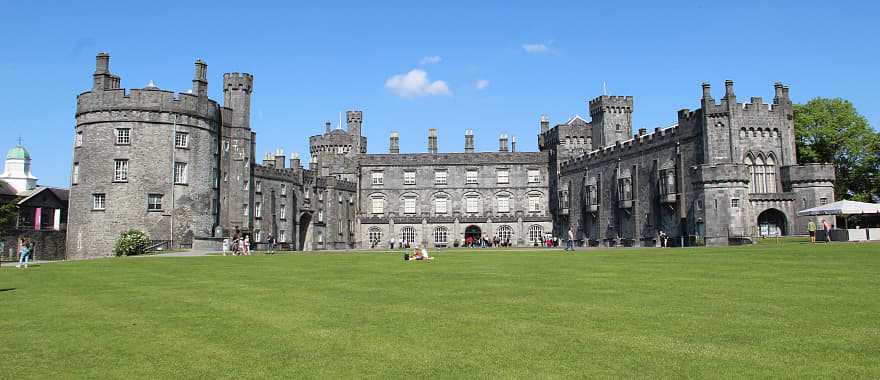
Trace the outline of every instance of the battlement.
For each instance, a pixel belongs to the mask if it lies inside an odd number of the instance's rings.
[[[277,168],[258,164],[254,164],[254,176],[260,178],[266,178],[286,181],[300,186],[303,182],[303,175],[302,177],[303,170],[300,168]]]
[[[243,73],[234,72],[230,73],[224,73],[223,77],[224,85],[224,91],[233,90],[241,90],[250,93],[253,87],[253,76],[248,73]]]
[[[612,159],[627,154],[636,154],[641,151],[654,148],[659,145],[675,143],[679,138],[679,127],[677,124],[666,128],[655,128],[653,133],[649,133],[634,134],[632,139],[616,143],[612,145],[601,147],[574,158],[564,161],[560,164],[561,170],[564,173],[575,171],[591,163],[608,159]]]
[[[220,106],[214,101],[200,102],[198,96],[188,93],[181,93],[153,88],[135,89],[128,90],[121,88],[104,90],[84,92],[77,96],[77,103],[76,116],[94,112],[121,111],[136,111],[174,113],[215,121],[220,119]]]
[[[633,106],[633,96],[616,96],[602,95],[589,101],[589,107],[590,115],[593,116],[601,111],[610,112],[632,112]]]
[[[346,112],[347,122],[350,123],[361,123],[363,119],[363,115],[362,111],[360,111],[350,110]]]
[[[749,102],[745,103],[735,103],[736,97],[733,91],[733,81],[727,80],[725,83],[725,95],[720,102],[715,102],[710,93],[710,87],[708,83],[703,83],[703,104],[709,115],[724,114],[731,110],[735,110],[740,113],[752,113],[756,114],[774,112],[781,108],[785,109],[790,107],[791,103],[789,96],[788,87],[778,82],[774,83],[774,96],[772,104],[765,104],[762,97],[751,97]]]

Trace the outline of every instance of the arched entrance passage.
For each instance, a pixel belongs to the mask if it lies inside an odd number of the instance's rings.
[[[469,241],[474,242],[478,241],[482,236],[481,228],[475,225],[471,225],[465,228],[465,242]]]
[[[312,248],[311,241],[312,243],[312,229],[311,222],[312,218],[311,213],[305,212],[300,215],[299,221],[298,240],[298,248],[303,251],[311,250]]]
[[[760,236],[781,236],[786,235],[786,217],[780,210],[771,208],[760,213],[757,220],[758,228]]]

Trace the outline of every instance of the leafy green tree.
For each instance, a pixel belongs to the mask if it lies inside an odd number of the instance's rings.
[[[0,206],[0,231],[8,229],[14,226],[17,218],[18,214],[16,206],[14,202],[9,202]]]
[[[840,98],[815,98],[804,104],[795,104],[794,109],[797,158],[799,163],[827,162],[835,165],[837,180],[835,184],[835,199],[850,199],[868,201],[880,196],[880,134],[871,128],[866,118],[859,114],[851,102]]]

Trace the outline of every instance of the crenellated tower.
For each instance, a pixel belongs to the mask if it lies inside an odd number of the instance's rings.
[[[594,149],[611,145],[631,139],[632,127],[633,96],[615,96],[603,95],[589,101],[589,111],[592,119],[590,123],[592,127],[592,145]]]

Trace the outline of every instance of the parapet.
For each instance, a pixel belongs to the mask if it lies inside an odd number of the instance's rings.
[[[633,108],[633,96],[616,96],[602,95],[589,101],[589,107],[590,115],[593,116],[600,112],[605,112],[613,110],[617,110],[631,113]]]
[[[199,102],[199,97],[193,94],[185,93],[175,93],[171,91],[155,89],[132,89],[128,91],[120,88],[108,90],[84,92],[77,97],[77,105],[76,116],[92,112],[125,111],[165,112],[181,114],[216,121],[220,118],[220,108],[215,101]]]
[[[253,76],[248,73],[242,73],[235,72],[231,73],[224,73],[223,77],[224,81],[224,91],[235,90],[241,90],[250,93],[253,87]]]
[[[834,165],[826,163],[811,163],[807,164],[794,166],[785,166],[780,169],[781,180],[785,184],[801,184],[805,183],[834,182],[836,178]]]

